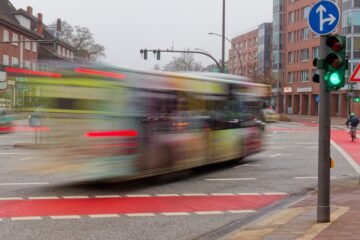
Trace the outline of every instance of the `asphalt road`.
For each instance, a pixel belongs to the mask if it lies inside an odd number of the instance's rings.
[[[317,128],[309,126],[303,126],[291,123],[275,123],[267,126],[265,134],[266,146],[262,152],[247,158],[240,162],[234,162],[206,167],[190,172],[157,178],[151,178],[129,183],[102,185],[89,184],[85,185],[71,185],[63,175],[42,176],[34,173],[23,172],[19,170],[23,165],[30,164],[33,151],[19,148],[12,148],[11,144],[19,140],[20,135],[0,135],[0,215],[12,208],[18,209],[17,202],[9,202],[9,205],[1,206],[8,199],[21,199],[25,201],[34,197],[40,199],[57,198],[43,204],[53,204],[61,208],[62,204],[79,204],[79,209],[88,204],[92,201],[87,210],[91,211],[96,210],[100,196],[110,198],[117,204],[131,204],[138,200],[153,202],[153,212],[147,211],[147,214],[124,214],[93,217],[89,214],[81,215],[73,215],[65,214],[61,219],[45,215],[40,217],[27,219],[6,217],[0,221],[0,239],[141,239],[195,239],[235,221],[248,217],[256,212],[261,213],[261,207],[278,202],[279,200],[264,201],[273,196],[279,196],[283,199],[307,189],[315,189],[317,184]],[[332,149],[332,156],[335,161],[335,168],[331,170],[332,181],[357,176],[356,172],[337,150]],[[172,214],[159,213],[158,209],[164,207],[159,205],[159,196],[165,195],[173,197],[165,198],[167,207],[172,209]],[[200,200],[200,205],[208,206],[213,211],[203,212],[192,211],[190,204]],[[238,210],[243,208],[251,211],[227,211],[228,201],[238,199]],[[117,196],[127,197],[125,202],[119,203]],[[185,206],[183,199],[187,196],[192,202]],[[74,202],[65,202],[63,198],[78,199]]]

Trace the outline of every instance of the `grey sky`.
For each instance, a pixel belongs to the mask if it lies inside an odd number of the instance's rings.
[[[106,47],[106,62],[127,66],[145,69],[150,69],[157,63],[164,65],[176,55],[168,54],[162,54],[162,61],[156,61],[150,53],[147,61],[141,60],[139,51],[141,48],[154,49],[170,49],[173,42],[176,50],[201,48],[209,52],[217,59],[221,59],[221,37],[209,36],[207,32],[221,33],[222,7],[222,0],[104,0],[100,1],[88,0],[63,0],[59,1],[47,0],[9,0],[18,8],[25,8],[29,5],[33,7],[35,15],[39,12],[44,13],[44,21],[47,25],[59,18],[63,19],[73,25],[87,26],[92,31],[97,41]],[[272,22],[272,0],[226,0],[226,21],[226,37],[231,38],[264,22]],[[213,63],[208,58],[196,55],[196,59],[200,61],[205,65]],[[227,43],[226,48],[230,49],[230,44]]]

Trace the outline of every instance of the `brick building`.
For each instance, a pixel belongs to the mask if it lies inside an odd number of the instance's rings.
[[[319,50],[320,40],[319,36],[311,32],[308,26],[307,18],[311,7],[318,0],[274,0],[274,11],[273,44],[273,75],[277,82],[278,89],[277,106],[278,111],[282,113],[308,115],[317,115],[319,103],[319,84],[312,82],[312,76],[317,71],[312,65],[313,59],[319,56]],[[350,107],[350,102],[347,98],[349,86],[348,83],[344,88],[331,94],[331,116],[337,116],[346,117],[349,111],[355,111],[360,115],[360,108],[353,103]],[[345,32],[347,36],[348,54],[350,58],[350,62],[360,62],[355,60],[352,48],[354,46],[349,39],[353,39],[352,35]],[[343,22],[334,33],[344,32],[345,27],[349,32],[353,28],[346,28]],[[343,1],[336,1],[341,10]],[[349,10],[354,5],[346,3]],[[355,65],[351,63],[350,73]],[[347,19],[352,19],[354,15],[350,15]],[[343,2],[349,2],[349,0],[344,0]]]
[[[26,10],[20,9],[16,9],[9,0],[0,0],[0,65],[5,66],[11,66],[35,70],[45,71],[49,69],[53,63],[60,61],[72,61],[74,58],[74,53],[76,49],[67,43],[58,39],[58,34],[61,30],[61,21],[58,20],[56,29],[49,28],[43,22],[43,15],[39,12],[35,18],[32,7],[27,7]],[[19,102],[15,102],[16,96],[27,90],[21,87],[22,83],[26,79],[18,78],[16,79],[5,79],[5,85],[3,79],[0,85],[0,105],[7,107],[21,105],[21,99],[17,98]]]
[[[236,75],[240,75],[249,77],[256,81],[261,82],[265,82],[265,78],[271,77],[271,43],[272,23],[263,23],[257,28],[235,37],[231,40],[232,44],[232,47],[229,51],[229,73]]]

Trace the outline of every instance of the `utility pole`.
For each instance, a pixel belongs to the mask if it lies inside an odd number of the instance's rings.
[[[318,195],[317,218],[317,222],[330,222],[330,155],[330,105],[331,96],[330,92],[327,88],[327,84],[324,78],[325,69],[319,69],[320,83],[320,100],[319,123],[319,139],[318,162]],[[326,36],[320,36],[320,59],[325,59],[327,55]]]
[[[222,26],[222,59],[221,72],[224,73],[225,71],[225,13],[226,13],[225,9],[226,3],[225,5],[225,0],[223,0],[223,9]]]

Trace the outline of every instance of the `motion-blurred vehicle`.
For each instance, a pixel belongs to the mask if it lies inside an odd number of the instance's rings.
[[[9,113],[9,111],[3,108],[0,108],[0,133],[8,133],[12,131],[12,123],[15,119],[13,115]]]
[[[48,173],[65,171],[75,174],[79,180],[98,180],[118,178],[125,179],[139,178],[187,169],[199,166],[243,158],[261,150],[262,146],[262,126],[256,119],[261,108],[261,97],[268,97],[270,86],[250,82],[248,78],[235,77],[231,81],[231,75],[200,76],[195,74],[146,71],[142,71],[120,67],[78,64],[63,66],[59,64],[56,70],[45,72],[8,68],[8,75],[26,76],[29,92],[24,93],[31,103],[41,106],[35,112],[45,114],[47,118],[41,118],[41,125],[48,129],[42,136],[42,143],[48,147],[39,154],[40,169]],[[32,105],[18,110],[34,112]],[[35,160],[32,167],[36,166]]]
[[[280,115],[274,110],[270,108],[268,109],[263,109],[261,112],[261,119],[265,122],[269,123],[270,122],[276,122],[280,120]]]

